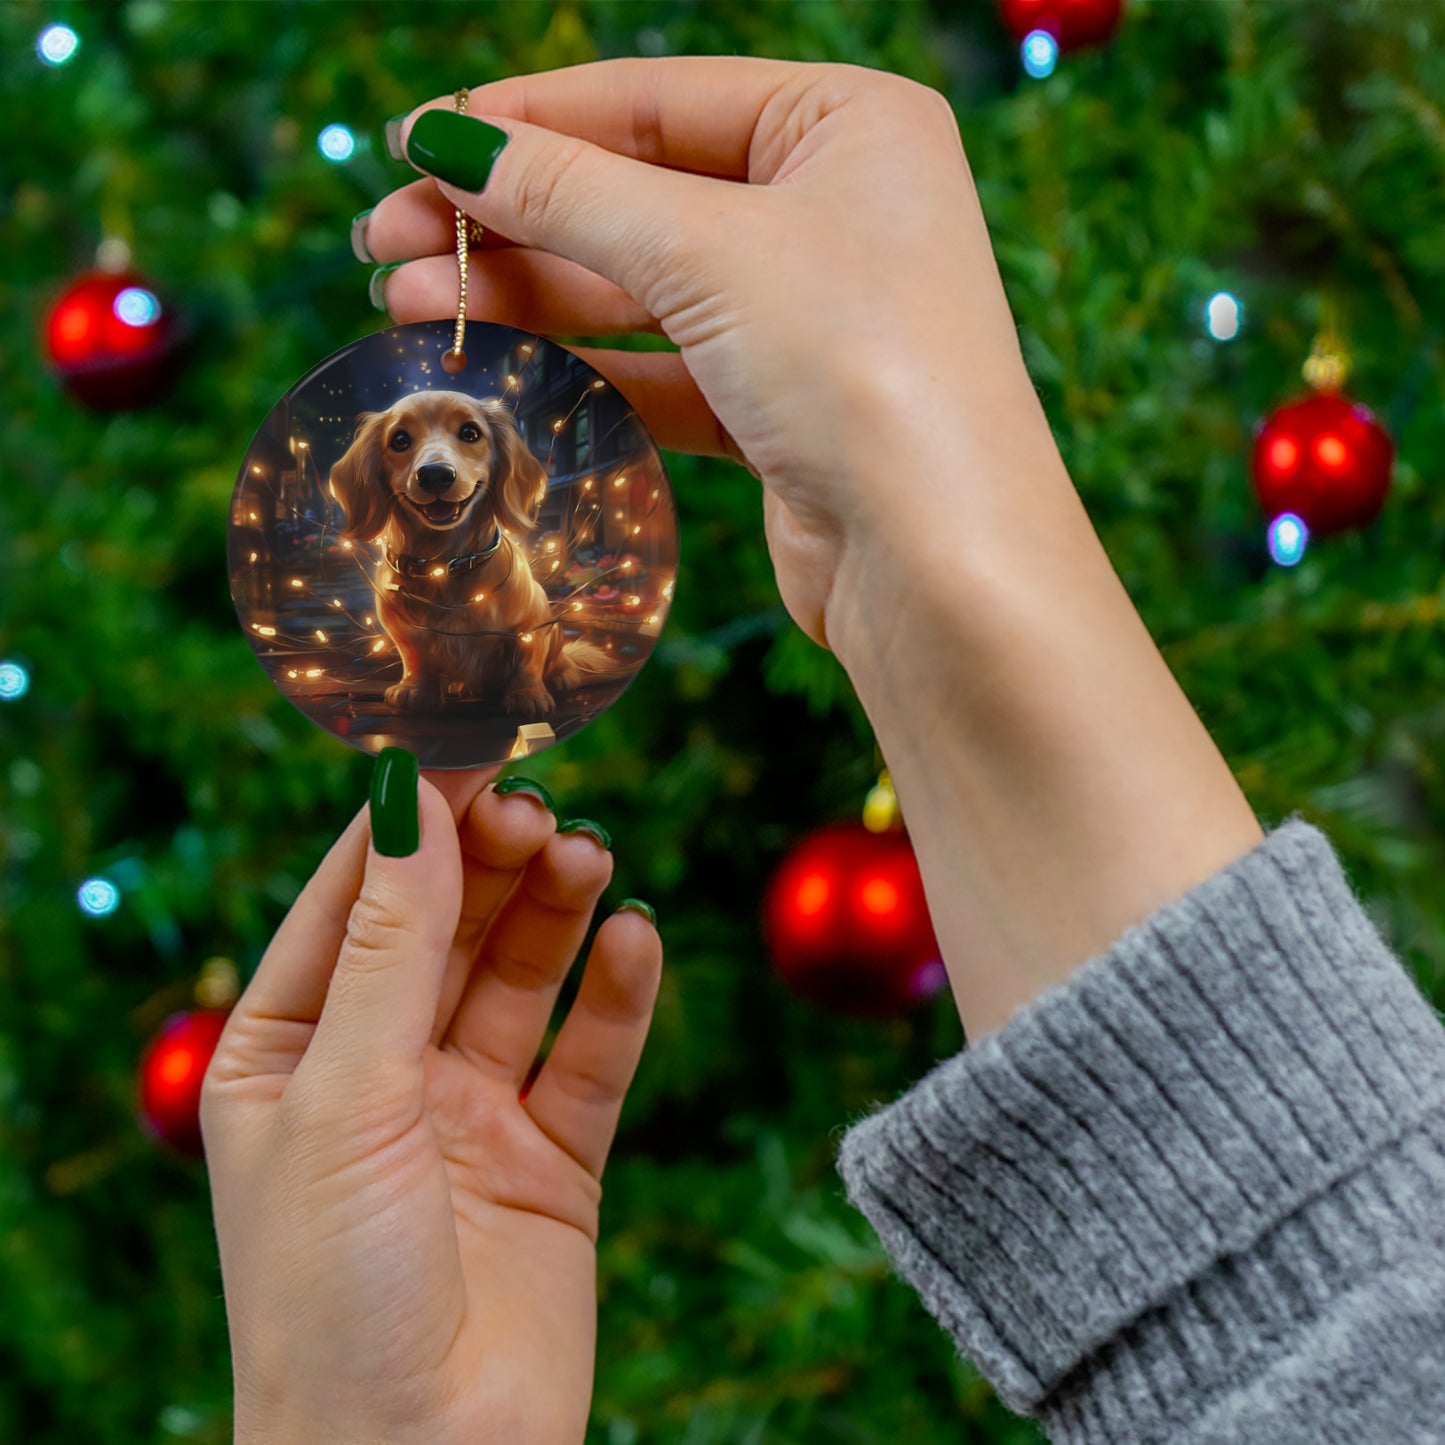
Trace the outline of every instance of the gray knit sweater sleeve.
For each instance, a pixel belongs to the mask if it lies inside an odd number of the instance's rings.
[[[1445,1029],[1358,903],[1327,836],[1293,817],[1247,854],[1148,918],[992,1034],[935,1069],[904,1097],[850,1129],[839,1160],[850,1198],[876,1228],[900,1273],[1013,1409],[1041,1416],[1051,1440],[1072,1445],[1151,1442],[1385,1445],[1445,1441]]]

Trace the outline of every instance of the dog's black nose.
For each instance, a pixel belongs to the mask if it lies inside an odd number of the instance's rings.
[[[456,470],[452,465],[432,463],[417,468],[416,477],[418,485],[425,491],[439,495],[449,489],[456,479]]]

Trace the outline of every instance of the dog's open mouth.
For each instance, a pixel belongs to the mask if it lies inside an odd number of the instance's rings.
[[[432,525],[445,526],[455,522],[461,515],[476,495],[475,491],[462,501],[447,501],[439,499],[424,504],[414,501],[409,496],[405,499]]]

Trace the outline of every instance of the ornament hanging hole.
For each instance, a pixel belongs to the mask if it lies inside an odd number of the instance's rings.
[[[465,368],[467,362],[466,353],[455,349],[446,351],[441,359],[442,368],[449,374],[457,374]]]

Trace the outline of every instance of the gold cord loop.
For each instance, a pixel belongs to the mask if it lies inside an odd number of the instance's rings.
[[[442,366],[450,375],[460,371],[466,366],[466,356],[463,347],[466,321],[468,277],[468,256],[469,244],[479,244],[483,233],[482,226],[459,209],[455,211],[456,246],[459,281],[459,301],[452,348],[442,356]],[[454,108],[459,113],[466,114],[469,97],[469,89],[461,88],[454,93]]]

